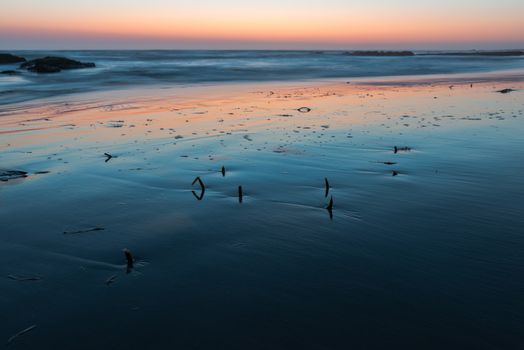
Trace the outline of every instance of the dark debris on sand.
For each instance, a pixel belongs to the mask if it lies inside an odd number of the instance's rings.
[[[24,276],[12,275],[8,275],[7,277],[12,280],[19,281],[19,282],[36,281],[40,281],[41,279],[41,277],[35,276]]]
[[[64,231],[63,234],[77,234],[93,232],[99,231],[103,231],[105,229],[101,227],[95,227],[93,228],[83,230],[71,231]]]
[[[511,93],[512,92],[516,91],[516,90],[508,88],[506,89],[499,90],[496,92],[503,94]]]
[[[112,276],[108,278],[105,280],[105,284],[109,286],[110,285],[116,281],[117,277],[116,275],[112,275]]]
[[[307,113],[311,111],[311,108],[307,107],[301,107],[296,110],[299,111],[301,113]]]
[[[25,178],[28,177],[28,173],[23,171],[11,170],[0,170],[0,181],[6,182],[10,180],[21,178]]]
[[[407,152],[411,151],[411,148],[409,147],[400,147],[394,146],[394,152],[395,154],[399,152]]]

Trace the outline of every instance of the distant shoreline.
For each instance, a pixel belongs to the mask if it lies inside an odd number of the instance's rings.
[[[364,50],[342,49],[303,49],[299,50],[295,49],[1,49],[0,53],[10,53],[15,54],[37,52],[54,52],[58,53],[77,52],[269,52],[298,52],[320,54],[326,53],[331,54],[341,54],[365,57],[382,57],[423,56],[431,55],[444,56],[485,56],[514,57],[524,56],[524,48],[507,48],[509,49],[492,50],[474,49],[466,50],[444,49],[435,50],[421,49],[406,49],[396,50],[380,49]]]

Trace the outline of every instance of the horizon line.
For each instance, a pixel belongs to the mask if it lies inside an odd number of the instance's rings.
[[[522,47],[492,48],[467,48],[463,49],[449,48],[441,48],[437,49],[433,48],[423,49],[399,48],[398,49],[376,48],[367,48],[363,49],[349,48],[345,48],[335,49],[331,48],[327,49],[317,48],[284,49],[272,48],[110,48],[112,49],[106,48],[12,48],[0,49],[0,52],[17,51],[103,51],[290,51],[335,52],[361,52],[370,51],[393,52],[411,51],[414,52],[439,52],[443,51],[454,52],[495,52],[518,51],[524,51],[524,46]]]

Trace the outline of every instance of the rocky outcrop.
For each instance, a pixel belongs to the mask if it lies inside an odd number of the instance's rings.
[[[354,56],[373,57],[393,57],[400,56],[398,57],[407,56],[415,56],[415,53],[411,51],[355,51],[351,52],[348,52],[348,55]]]
[[[474,53],[470,53],[469,55],[489,56],[497,56],[501,57],[516,56],[522,56],[524,55],[524,51],[516,50],[512,50],[514,51],[481,51]]]
[[[443,52],[425,53],[421,55],[452,56],[486,56],[503,57],[524,56],[524,50],[504,50],[502,51],[472,51],[450,52]]]
[[[10,54],[6,53],[0,53],[0,64],[10,64],[17,63],[26,62],[26,60],[25,58]]]
[[[44,57],[25,62],[20,67],[21,69],[25,69],[32,72],[41,73],[57,73],[63,70],[80,69],[87,68],[91,68],[95,67],[95,63],[85,63],[78,61],[62,57]]]
[[[5,75],[17,75],[18,73],[17,71],[11,70],[7,70],[3,71],[0,71],[0,74]]]

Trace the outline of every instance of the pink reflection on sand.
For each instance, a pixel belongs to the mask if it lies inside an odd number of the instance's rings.
[[[269,84],[247,85],[235,84],[229,85],[185,88],[128,90],[105,93],[75,95],[68,97],[68,102],[38,102],[15,106],[2,111],[0,117],[0,133],[4,139],[1,146],[20,147],[34,146],[53,142],[66,144],[72,140],[91,143],[137,142],[141,140],[168,139],[174,142],[190,139],[220,137],[235,134],[255,133],[272,129],[295,131],[337,129],[359,125],[384,123],[392,118],[409,117],[422,111],[447,116],[453,112],[459,117],[466,113],[473,115],[482,111],[477,101],[482,94],[488,94],[493,99],[496,86],[503,87],[509,84],[480,83],[471,88],[470,83],[461,82],[453,84],[437,81],[433,83],[419,83],[401,84],[388,82],[381,84],[316,83],[273,86]],[[455,110],[449,105],[451,97],[470,109]],[[304,114],[297,110],[301,107],[308,107],[312,110]],[[522,84],[512,83],[513,88],[520,88]]]

